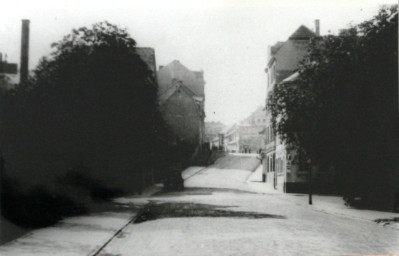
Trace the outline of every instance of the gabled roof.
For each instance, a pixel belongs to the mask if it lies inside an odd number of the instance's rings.
[[[276,45],[271,46],[271,54],[273,55],[283,46],[285,42],[279,41],[275,44]]]
[[[270,69],[273,62],[276,58],[275,56],[279,55],[279,52],[285,51],[279,58],[281,62],[281,58],[288,59],[292,59],[297,53],[304,52],[303,47],[303,40],[308,40],[312,37],[316,36],[316,34],[304,25],[301,25],[289,38],[288,40],[283,42],[279,41],[270,47],[270,52],[269,59],[267,64]],[[284,69],[292,69],[293,67],[284,67]],[[294,63],[294,69],[296,67],[297,63]],[[301,59],[304,56],[300,56]],[[287,66],[285,63],[283,66]]]
[[[305,26],[303,25],[301,25],[289,38],[289,40],[306,39],[308,39],[316,35],[314,32]]]
[[[203,71],[192,71],[183,65],[179,61],[175,60],[168,64],[169,65],[164,66],[159,70],[157,74],[159,89],[162,91],[169,87],[172,79],[176,79],[182,81],[186,87],[199,96],[204,97],[204,88],[205,82],[203,76]]]
[[[204,100],[203,99],[203,97],[197,95],[190,89],[186,86],[184,85],[182,81],[176,79],[172,79],[172,85],[160,95],[159,100],[159,104],[161,105],[165,104],[168,100],[170,98],[177,92],[179,91],[179,90],[183,92],[188,96],[194,101],[196,102]]]

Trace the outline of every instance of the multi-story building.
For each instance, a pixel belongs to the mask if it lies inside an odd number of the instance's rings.
[[[235,124],[226,129],[226,130],[224,134],[224,141],[225,151],[234,153],[239,152],[240,152],[239,135],[239,129],[238,124]]]
[[[261,132],[264,136],[266,146],[263,155],[263,161],[264,169],[263,178],[265,182],[272,183],[274,188],[286,192],[291,192],[298,182],[302,183],[306,181],[305,170],[305,166],[299,165],[298,157],[295,149],[283,143],[278,136],[275,136],[272,129],[270,112],[267,109],[266,118],[266,128]],[[270,47],[268,52],[269,58],[266,71],[268,76],[267,89],[267,98],[275,87],[281,83],[295,80],[298,75],[296,72],[299,63],[305,55],[311,38],[319,35],[319,21],[316,19],[316,33],[312,31],[308,28],[302,25],[284,42],[278,42],[274,45]]]
[[[210,122],[205,122],[205,142],[211,142],[217,138],[219,137],[219,136],[226,127],[223,123],[219,122],[212,121]]]
[[[188,143],[194,146],[203,144],[205,136],[205,126],[204,122],[205,114],[204,110],[205,96],[204,89],[205,83],[203,75],[203,71],[192,71],[187,68],[176,60],[165,66],[161,66],[156,71],[156,63],[155,52],[153,48],[145,47],[137,47],[136,51],[142,60],[147,64],[149,69],[154,72],[154,77],[157,82],[158,90],[158,102],[161,114],[164,120],[177,140]]]
[[[258,107],[251,115],[240,122],[230,127],[226,132],[224,136],[225,149],[230,152],[251,153],[255,153],[265,148],[264,140],[260,132],[265,129],[266,123],[265,111],[262,107]]]
[[[158,96],[161,114],[166,123],[179,141],[185,142],[194,145],[202,146],[204,142],[205,132],[205,127],[204,122],[205,114],[204,110],[205,98],[204,88],[205,84],[203,71],[191,71],[176,60],[167,65],[160,67],[157,73],[158,87]]]

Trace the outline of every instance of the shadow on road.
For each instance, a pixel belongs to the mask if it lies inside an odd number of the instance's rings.
[[[254,219],[265,218],[286,219],[285,216],[242,211],[235,211],[224,209],[234,207],[236,206],[220,206],[216,205],[202,204],[187,202],[169,202],[161,203],[151,202],[148,206],[142,209],[137,216],[134,222],[135,224],[141,223],[147,221],[165,218],[176,218],[199,217],[220,217],[243,218]]]
[[[374,222],[382,224],[385,226],[388,225],[395,223],[399,223],[399,217],[392,217],[394,218],[378,219],[374,220]]]

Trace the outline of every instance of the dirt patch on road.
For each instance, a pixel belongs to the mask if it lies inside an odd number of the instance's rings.
[[[176,218],[199,217],[219,217],[242,218],[255,219],[264,218],[268,218],[285,219],[285,216],[252,212],[239,211],[235,211],[226,209],[227,208],[236,207],[234,206],[222,206],[205,204],[201,204],[186,202],[172,202],[160,203],[152,202],[146,207],[141,210],[135,219],[134,223],[141,223],[147,221],[165,218]]]
[[[380,224],[382,224],[385,226],[388,225],[395,223],[399,223],[399,217],[392,217],[394,218],[381,219],[377,219],[373,221]]]

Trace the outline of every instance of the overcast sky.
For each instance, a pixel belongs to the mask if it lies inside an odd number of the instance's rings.
[[[335,34],[338,30],[371,18],[376,14],[381,4],[396,4],[396,0],[271,0],[257,1],[253,0],[173,1],[162,0],[156,1],[149,0],[139,1],[100,0],[92,1],[77,0],[61,1],[22,1],[14,0],[1,3],[0,28],[0,52],[8,54],[8,62],[19,63],[20,47],[21,19],[30,19],[30,69],[34,69],[41,57],[50,53],[50,44],[59,40],[73,29],[106,20],[121,27],[126,28],[139,45],[155,48],[157,65],[165,65],[176,59],[191,70],[204,70],[206,99],[205,108],[208,121],[215,120],[230,124],[246,117],[260,105],[265,106],[266,78],[265,70],[267,58],[267,46],[286,39],[302,24],[314,30],[314,19],[320,19],[322,36],[329,33]]]

